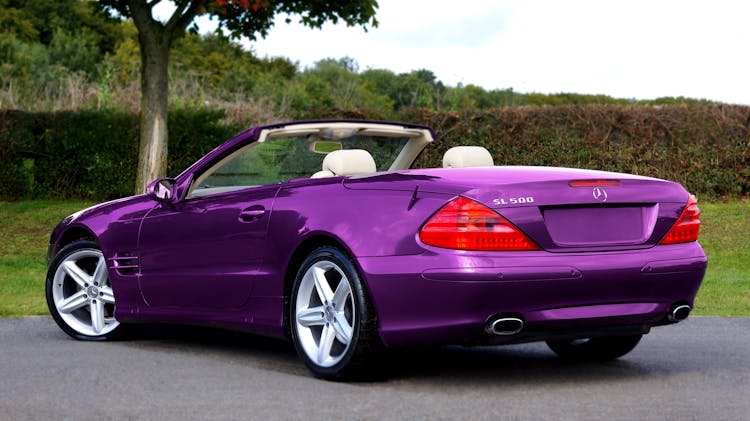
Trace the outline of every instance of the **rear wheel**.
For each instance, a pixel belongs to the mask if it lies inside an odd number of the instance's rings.
[[[102,252],[95,242],[80,240],[72,243],[62,248],[54,258],[48,272],[46,282],[46,297],[49,310],[54,319],[61,329],[74,338],[82,340],[104,340],[113,337],[116,333],[120,324],[114,317],[115,301],[114,294],[109,281],[106,262]]]
[[[567,360],[582,361],[604,361],[618,358],[633,350],[640,340],[643,335],[639,335],[590,338],[569,340],[551,341],[546,342],[550,349],[560,357]]]
[[[363,285],[351,260],[337,248],[323,247],[312,252],[302,264],[295,280],[289,307],[291,334],[297,352],[311,371],[318,377],[333,380],[348,380],[366,377],[372,373],[373,363],[380,348],[376,316]]]

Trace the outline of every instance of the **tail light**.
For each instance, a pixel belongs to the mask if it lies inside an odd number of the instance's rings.
[[[620,186],[620,180],[573,180],[568,183],[570,187],[605,187]]]
[[[458,197],[444,206],[426,222],[420,231],[420,239],[423,243],[438,247],[463,250],[492,251],[508,251],[539,250],[538,246],[507,220],[491,209],[475,201],[462,197]]]
[[[690,195],[686,206],[679,218],[659,244],[670,244],[691,242],[698,240],[700,225],[700,210],[697,205],[697,200],[695,196]]]

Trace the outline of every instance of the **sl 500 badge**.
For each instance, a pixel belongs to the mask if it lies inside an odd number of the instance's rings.
[[[517,197],[503,198],[499,198],[493,199],[493,203],[496,205],[522,204],[534,203],[534,198],[530,196],[526,197]]]

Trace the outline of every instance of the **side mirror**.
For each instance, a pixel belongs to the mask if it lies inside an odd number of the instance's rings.
[[[157,202],[166,203],[172,203],[175,196],[174,188],[176,184],[176,180],[172,178],[160,178],[153,181],[148,185],[146,195]]]

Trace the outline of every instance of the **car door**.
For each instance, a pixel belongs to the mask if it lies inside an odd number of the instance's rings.
[[[160,204],[143,220],[139,242],[139,250],[141,266],[140,287],[144,298],[151,307],[232,308],[242,307],[251,294],[254,279],[266,249],[266,234],[274,197],[278,190],[278,186],[267,186],[253,189],[195,198],[173,205]]]
[[[203,171],[197,171],[185,197],[172,203],[159,203],[144,219],[140,230],[138,247],[141,269],[139,284],[144,299],[150,307],[211,308],[229,309],[242,307],[251,295],[254,282],[267,249],[267,231],[274,199],[279,189],[279,184],[274,182],[272,169],[261,161],[269,157],[260,157],[252,145],[247,145],[211,164]]]

